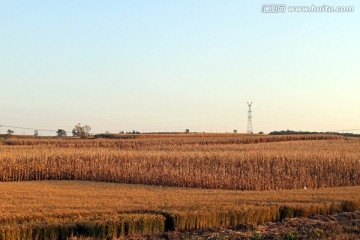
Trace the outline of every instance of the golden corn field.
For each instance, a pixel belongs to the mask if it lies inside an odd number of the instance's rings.
[[[57,138],[37,139],[32,137],[7,139],[3,143],[7,145],[28,146],[39,146],[64,147],[70,148],[93,147],[99,147],[123,149],[139,149],[143,148],[160,149],[168,147],[181,146],[187,145],[191,147],[202,145],[221,145],[244,144],[290,141],[313,140],[333,140],[342,139],[342,137],[333,135],[324,135],[320,134],[316,135],[285,135],[281,136],[261,135],[255,136],[253,135],[227,134],[152,134],[150,135],[120,135],[118,139],[90,139],[82,140],[77,138],[55,139]]]
[[[330,140],[323,136],[318,136],[322,140],[300,141],[289,141],[289,137],[271,137],[243,138],[238,137],[186,138],[163,138],[151,138],[142,140],[11,140],[6,142],[0,149],[0,181],[55,180],[85,180],[170,186],[244,190],[294,189],[345,186],[351,186],[360,184],[360,163],[359,159],[360,141],[346,139]],[[317,139],[316,136],[305,136],[311,139]],[[258,144],[243,144],[250,141]],[[295,140],[302,139],[294,135]]]
[[[328,135],[303,135],[281,136],[228,134],[171,134],[165,135],[141,135],[115,139],[37,138],[12,138],[3,140],[0,146],[0,212],[0,239],[66,239],[72,236],[89,236],[98,239],[116,239],[125,235],[138,234],[153,234],[176,230],[181,231],[208,227],[229,226],[251,222],[257,223],[280,220],[288,217],[305,216],[355,210],[360,208],[360,139]]]

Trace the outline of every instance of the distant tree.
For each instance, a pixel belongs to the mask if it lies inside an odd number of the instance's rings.
[[[38,130],[34,130],[34,136],[37,137],[39,136],[39,134]]]
[[[186,128],[185,133],[190,133],[190,131],[191,130],[187,129]]]
[[[63,137],[67,136],[67,132],[66,131],[62,129],[58,129],[56,133],[58,137]]]
[[[124,134],[124,131],[120,131],[119,134]]]
[[[72,132],[73,136],[77,136],[83,138],[89,137],[90,135],[90,133],[91,127],[87,125],[83,126],[82,127],[80,123],[79,123],[73,128]]]
[[[105,134],[109,134],[111,132],[109,131],[105,131]]]
[[[8,129],[7,132],[8,135],[10,135],[14,134],[14,131],[10,129]]]
[[[232,132],[236,134],[237,132],[237,130],[232,130],[234,131]]]
[[[262,131],[261,130],[258,134],[262,135],[263,134],[265,133]]]

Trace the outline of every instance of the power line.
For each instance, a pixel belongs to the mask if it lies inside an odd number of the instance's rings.
[[[341,132],[350,131],[360,131],[360,129],[347,129],[345,130],[337,130],[337,132]]]
[[[1,127],[5,127],[18,129],[31,130],[47,131],[48,132],[57,132],[54,130],[43,129],[35,128],[23,127],[13,126],[1,125]]]
[[[35,130],[48,132],[52,132],[56,133],[57,131],[58,130],[54,130],[44,129],[36,128],[22,127],[14,126],[0,125],[0,128],[3,127],[18,129],[28,130],[32,130],[36,131]],[[69,133],[68,131],[65,132]]]

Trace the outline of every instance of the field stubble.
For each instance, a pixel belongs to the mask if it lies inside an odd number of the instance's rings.
[[[346,211],[354,211],[360,207],[360,187],[347,187],[323,189],[300,190],[262,191],[244,191],[166,187],[78,181],[33,181],[29,182],[12,182],[0,184],[0,210],[2,214],[0,218],[0,239],[15,239],[22,234],[35,239],[64,239],[70,236],[82,235],[103,239],[107,237],[114,238],[125,235],[138,233],[147,234],[156,234],[174,230],[180,231],[223,226],[234,226],[245,223],[261,223],[295,217],[302,217]]]

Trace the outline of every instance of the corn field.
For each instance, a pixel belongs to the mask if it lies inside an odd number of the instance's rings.
[[[67,140],[45,139],[22,139],[6,140],[4,145],[0,147],[0,181],[59,180],[84,180],[169,186],[200,188],[246,190],[298,189],[305,188],[317,188],[343,186],[352,186],[360,184],[360,141],[333,136],[317,135],[299,135],[297,136],[254,136],[233,137],[225,136],[215,137],[207,136],[191,138],[181,136],[177,137],[151,138],[120,140],[98,139],[79,140],[75,139]]]
[[[273,142],[294,141],[319,140],[333,140],[344,139],[340,136],[330,135],[324,135],[320,134],[316,135],[284,135],[280,136],[264,135],[260,135],[220,134],[177,134],[179,135],[155,134],[153,135],[131,135],[117,139],[89,139],[67,138],[66,139],[48,138],[38,139],[30,137],[26,138],[14,138],[5,140],[2,144],[13,146],[39,146],[62,147],[72,148],[95,147],[113,148],[122,149],[142,149],[147,148],[156,149],[160,149],[168,147],[190,146],[192,147],[200,145],[223,145],[244,144],[267,143]]]

